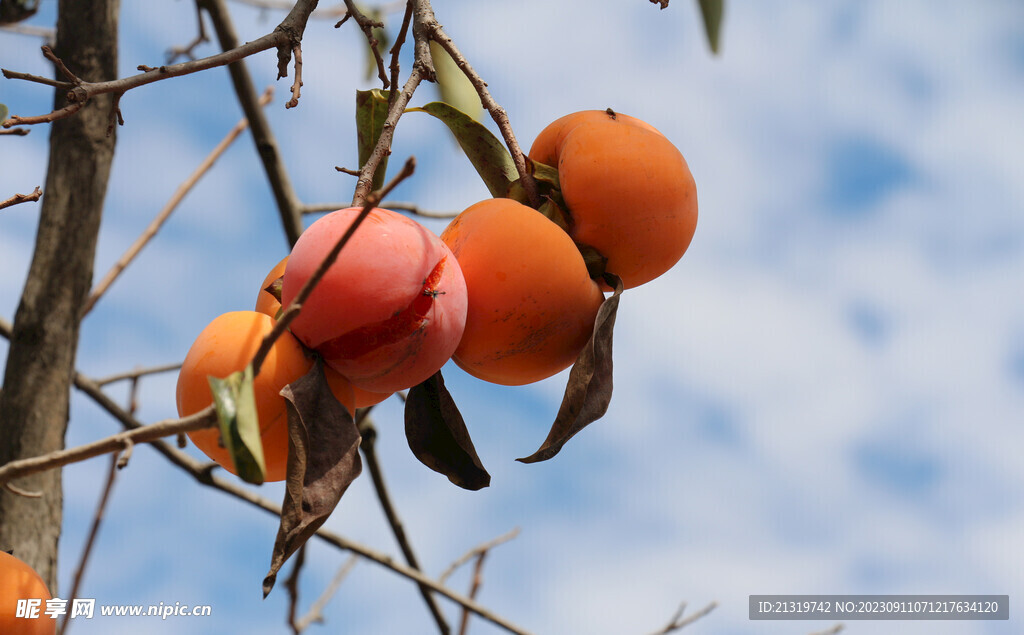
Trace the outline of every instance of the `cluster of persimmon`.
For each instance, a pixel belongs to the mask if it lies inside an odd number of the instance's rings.
[[[352,412],[431,378],[449,359],[478,379],[505,385],[522,385],[545,379],[569,367],[587,344],[607,287],[600,274],[614,273],[627,289],[648,282],[670,269],[686,251],[695,230],[697,211],[695,183],[682,155],[660,132],[638,119],[608,111],[581,111],[556,120],[540,133],[528,154],[532,162],[558,170],[547,197],[558,201],[556,219],[512,198],[495,198],[476,203],[457,216],[439,237],[409,217],[379,208],[372,210],[355,232],[264,361],[254,385],[268,480],[285,479],[288,442],[286,408],[280,389],[307,373],[313,363],[311,350],[322,357],[332,392]],[[317,220],[299,237],[290,254],[268,273],[254,310],[223,314],[204,329],[185,358],[178,380],[177,401],[180,416],[195,413],[213,403],[207,376],[224,377],[247,366],[282,308],[292,301],[362,210],[352,208],[333,212]],[[235,471],[215,428],[190,433],[193,442],[213,460]],[[268,291],[280,279],[280,298]]]

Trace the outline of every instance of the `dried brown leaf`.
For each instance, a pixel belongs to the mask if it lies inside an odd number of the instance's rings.
[[[358,452],[361,438],[351,414],[333,395],[325,378],[322,362],[319,358],[311,370],[303,377],[284,388],[281,393],[286,400],[290,441],[288,461],[288,473],[279,531],[274,545],[270,570],[263,583],[264,597],[273,589],[277,573],[286,560],[316,532],[334,510],[347,488],[361,471],[361,460]]]
[[[605,273],[604,278],[608,285],[614,289],[614,293],[603,301],[597,315],[593,332],[590,339],[571,369],[561,406],[549,433],[541,447],[532,455],[517,460],[524,463],[531,463],[548,460],[556,455],[568,440],[585,427],[605,414],[611,399],[613,384],[612,341],[614,325],[619,301],[623,288],[621,280],[613,274]]]
[[[415,456],[427,467],[448,477],[451,482],[465,489],[478,490],[490,485],[490,477],[477,454],[463,418],[445,385],[440,370],[429,379],[409,390],[405,407],[405,424],[408,443]]]

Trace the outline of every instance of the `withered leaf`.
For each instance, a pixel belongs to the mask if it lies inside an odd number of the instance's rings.
[[[454,484],[467,490],[478,490],[490,485],[490,476],[483,466],[476,452],[463,418],[445,385],[440,370],[431,377],[410,389],[407,396],[405,408],[405,426],[408,443],[415,456],[427,467],[446,476]]]
[[[623,288],[621,280],[613,274],[606,272],[603,276],[607,284],[614,289],[614,293],[605,299],[598,311],[593,332],[590,339],[571,369],[562,403],[547,438],[539,449],[532,456],[516,459],[524,463],[533,463],[547,460],[555,456],[568,440],[589,424],[597,420],[605,414],[611,399],[613,384],[612,346],[614,325],[619,301]]]
[[[282,389],[281,394],[286,400],[290,441],[286,487],[279,530],[273,550],[270,570],[263,583],[264,598],[271,591],[280,568],[289,557],[312,536],[331,514],[348,487],[361,471],[361,460],[358,452],[361,438],[351,414],[333,395],[325,378],[322,361],[318,358],[312,369],[304,376]]]

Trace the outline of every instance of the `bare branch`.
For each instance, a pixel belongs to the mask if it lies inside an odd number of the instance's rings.
[[[75,572],[71,589],[66,599],[70,602],[77,597],[87,564],[93,548],[109,499],[118,470],[117,466],[119,462],[116,456],[112,454],[106,482],[94,514],[94,518]],[[58,635],[65,635],[70,625],[71,612],[67,611],[61,623]]]
[[[197,2],[196,7],[196,13],[198,29],[197,36],[188,44],[184,46],[173,47],[168,51],[167,60],[168,64],[174,63],[180,56],[191,60],[195,60],[194,49],[203,43],[208,42],[209,40],[202,17],[202,13]]]
[[[19,23],[15,24],[0,26],[0,30],[9,33],[38,37],[51,42],[55,38],[56,30],[52,28],[41,27]]]
[[[0,483],[5,483],[18,478],[96,457],[102,455],[120,451],[125,448],[127,443],[149,443],[180,432],[187,432],[212,427],[216,421],[214,409],[212,405],[197,413],[180,419],[162,421],[127,432],[119,433],[96,441],[34,457],[12,461],[0,467]]]
[[[98,386],[102,386],[119,381],[136,379],[148,375],[161,373],[175,371],[181,368],[181,363],[175,363],[151,367],[141,368],[112,375],[100,379],[96,379],[95,382]]]
[[[311,623],[323,623],[323,617],[322,613],[327,604],[336,592],[342,582],[352,570],[360,558],[353,552],[339,568],[331,582],[310,608],[308,612],[297,622],[296,626],[300,632],[305,630]]]
[[[360,206],[369,194],[372,187],[374,175],[384,157],[389,155],[395,127],[419,84],[425,79],[433,79],[434,73],[429,54],[429,46],[419,44],[425,32],[420,17],[431,12],[428,0],[413,0],[418,4],[414,12],[413,31],[417,43],[413,69],[402,90],[391,102],[377,143],[367,160],[360,170],[352,205]]]
[[[665,627],[651,634],[652,635],[665,635],[679,630],[695,622],[708,614],[715,609],[718,605],[717,601],[713,601],[700,610],[686,618],[682,617],[687,607],[687,602],[682,602],[679,608],[673,617]]]
[[[421,208],[414,203],[384,200],[378,206],[384,208],[394,211],[401,211],[428,218],[443,219],[453,218],[458,215],[458,212],[443,211],[445,212],[426,210]],[[302,214],[308,214],[330,212],[350,207],[350,203],[323,203],[319,204],[304,205],[302,208]]]
[[[2,209],[26,202],[33,202],[37,201],[41,198],[43,193],[40,186],[36,186],[31,194],[16,194],[9,198],[3,201],[0,201],[0,209]]]
[[[383,28],[383,23],[371,19],[364,15],[356,6],[354,0],[344,0],[347,10],[347,14],[334,27],[338,28],[350,17],[354,19],[366,38],[375,60],[378,70],[378,75],[382,82],[384,90],[392,86],[385,69],[383,59],[378,48],[379,42],[373,34],[373,28]]]
[[[443,583],[460,567],[474,558],[479,556],[487,552],[492,548],[516,538],[521,530],[517,527],[504,534],[474,547],[454,561],[438,578],[439,582]]]
[[[185,197],[236,139],[248,126],[248,119],[242,119],[232,129],[178,188],[164,207],[151,222],[139,237],[104,276],[90,294],[82,309],[82,317],[88,314],[103,295],[124,270],[153,238]],[[265,106],[272,98],[272,88],[268,88],[260,99],[259,106]]]
[[[8,482],[3,484],[4,488],[16,495],[28,498],[33,498],[35,499],[42,498],[43,493],[38,491],[31,491],[20,488]]]
[[[306,547],[308,543],[304,543],[299,549],[296,555],[290,574],[285,583],[289,598],[288,618],[287,622],[295,635],[300,635],[301,631],[297,624],[298,586],[300,572],[305,560]]]
[[[364,415],[359,428],[361,436],[361,448],[379,501],[398,544],[408,565],[414,569],[421,570],[420,566],[396,510],[391,501],[376,454],[375,447],[377,431],[369,417]],[[441,633],[448,634],[450,630],[445,618],[428,587],[419,584],[421,594]]]
[[[286,109],[294,108],[298,105],[298,101],[300,97],[300,89],[302,85],[302,63],[301,46],[297,43],[293,48],[295,74],[293,84],[291,89],[292,97],[285,105]]]
[[[228,66],[233,87],[244,114],[249,121],[254,145],[272,190],[288,243],[293,246],[303,229],[300,210],[301,204],[285,168],[275,137],[265,114],[259,104],[255,86],[244,61]],[[210,17],[222,49],[227,51],[239,47],[239,42],[225,0],[197,0]]]
[[[487,552],[483,551],[477,556],[468,597],[475,600],[482,584],[482,575],[483,565]],[[469,611],[463,608],[460,624],[459,635],[466,635],[468,630],[469,621],[470,615]]]
[[[476,90],[483,106],[489,113],[497,125],[511,154],[524,188],[532,203],[539,206],[540,202],[534,178],[528,171],[525,156],[517,141],[505,110],[492,97],[485,82],[467,61],[453,41],[447,34],[430,11],[428,16],[424,18],[424,26],[430,38],[438,43],[448,53],[470,81]]]
[[[845,625],[841,623],[837,623],[831,627],[824,630],[814,632],[809,635],[836,635],[841,632],[845,629]]]
[[[272,32],[254,40],[218,54],[177,64],[157,67],[140,66],[141,74],[104,82],[73,81],[74,88],[68,95],[69,105],[48,114],[35,117],[12,117],[3,123],[3,127],[8,128],[18,124],[30,125],[52,121],[74,114],[86,101],[98,95],[109,93],[122,93],[158,81],[189,74],[233,63],[260,52],[273,48],[278,49],[278,78],[286,76],[293,47],[301,40],[309,14],[316,5],[317,0],[298,0],[284,19]],[[45,55],[60,67],[64,64],[51,53],[47,55],[48,47],[43,47]],[[10,78],[25,79],[29,77],[14,77],[5,70],[4,75]]]
[[[24,136],[29,134],[30,130],[25,128],[18,128],[4,129],[0,128],[0,135],[20,136]]]

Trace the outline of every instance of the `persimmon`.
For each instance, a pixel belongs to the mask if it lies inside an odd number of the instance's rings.
[[[557,168],[561,193],[571,219],[568,230],[574,241],[593,247],[607,259],[606,270],[619,276],[625,288],[636,287],[665,273],[681,258],[691,242],[697,223],[697,202],[696,185],[685,159],[676,147],[655,128],[636,118],[609,111],[581,111],[558,119],[543,130],[534,142],[529,154],[531,159]]]
[[[438,237],[417,222],[393,211],[376,208],[369,213],[303,306],[303,310],[291,325],[292,332],[307,346],[320,352],[326,363],[347,378],[354,387],[385,394],[407,388],[427,380],[449,360],[462,335],[466,317],[466,287],[458,261]],[[282,292],[282,303],[289,304],[362,210],[351,208],[326,214],[304,231],[295,244],[285,268]]]
[[[13,555],[0,551],[0,633],[7,635],[53,635],[56,631],[56,620],[46,615],[46,602],[52,598],[47,586],[38,573],[27,564]],[[35,617],[18,617],[18,600],[38,601],[33,604],[37,612]]]
[[[343,376],[331,367],[325,365],[324,369],[326,378],[336,397],[345,404],[345,395],[352,390],[355,399],[354,404],[355,408],[362,408],[377,404],[390,396],[393,392],[382,393],[365,390],[354,386]],[[281,308],[281,304],[275,296],[266,289],[283,276],[289,258],[286,256],[272,268],[265,278],[258,294],[255,310],[276,319],[278,313]]]
[[[582,256],[569,236],[552,221],[528,207],[510,199],[489,199],[471,206],[458,215],[440,236],[456,256],[465,277],[469,298],[465,331],[453,358],[459,366],[475,377],[498,384],[519,385],[535,382],[558,373],[572,364],[589,339],[603,296],[598,286],[589,276]]]
[[[250,363],[262,340],[273,328],[273,320],[265,314],[252,311],[238,311],[223,314],[213,320],[198,336],[185,358],[178,378],[176,398],[179,416],[185,417],[209,406],[213,401],[208,381],[209,376],[221,378],[242,370]],[[290,333],[284,333],[274,344],[254,380],[255,401],[266,467],[266,481],[283,481],[287,474],[288,431],[285,399],[279,394],[281,389],[303,376],[312,366],[312,361],[298,341]],[[210,458],[232,473],[237,473],[228,452],[221,442],[219,428],[214,427],[188,433],[194,444]],[[351,412],[354,399],[350,393],[342,401]]]

